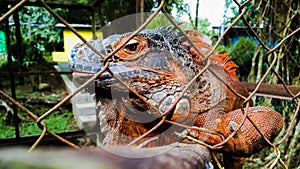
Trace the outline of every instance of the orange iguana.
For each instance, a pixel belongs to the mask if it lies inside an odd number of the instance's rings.
[[[103,145],[116,145],[129,143],[155,127],[155,129],[133,145],[137,145],[155,137],[144,146],[148,147],[164,145],[179,141],[187,141],[179,138],[176,134],[185,131],[189,135],[208,144],[213,145],[221,142],[234,132],[241,123],[246,111],[249,116],[256,124],[265,137],[271,140],[275,138],[283,127],[283,120],[280,114],[268,107],[256,106],[247,108],[243,105],[244,99],[235,93],[248,97],[248,92],[235,76],[236,65],[231,61],[229,54],[216,54],[210,57],[210,64],[206,70],[205,65],[201,60],[201,56],[183,35],[169,27],[151,30],[144,30],[135,35],[123,48],[106,61],[110,62],[109,69],[114,75],[119,77],[125,84],[138,93],[140,97],[130,91],[107,71],[95,80],[95,88],[100,129],[103,134]],[[249,156],[259,151],[267,145],[265,140],[247,119],[240,129],[219,151],[223,153],[226,168],[241,168],[245,157]],[[70,62],[74,71],[73,75],[80,82],[85,82],[89,75],[100,71],[105,63],[103,59],[85,45],[81,45],[74,48],[71,55]],[[90,43],[103,54],[107,55],[119,46],[130,34],[114,35],[102,40],[95,40]],[[198,32],[192,31],[191,39],[202,53],[206,53],[211,49],[199,37]],[[186,130],[186,126],[195,126],[212,132],[206,132],[195,129]],[[164,115],[166,119],[161,125],[157,126]],[[180,98],[181,93],[191,81],[190,85]],[[179,100],[174,108],[170,107],[178,98]],[[170,113],[164,114],[167,109],[171,109]],[[197,79],[192,79],[199,74],[201,74]]]

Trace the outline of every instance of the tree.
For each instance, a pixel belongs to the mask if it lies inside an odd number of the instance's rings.
[[[144,18],[144,21],[155,9],[160,3],[160,1],[152,0],[143,0],[143,5],[139,4],[142,1],[132,0],[123,1],[115,0],[106,0],[97,2],[99,3],[95,5],[97,13],[98,23],[102,26],[107,25],[107,28],[103,28],[102,31],[104,31],[104,35],[133,31],[144,22],[140,22],[136,25],[135,17],[140,18]],[[177,9],[178,13],[176,14],[179,16],[185,12],[189,12],[188,5],[181,0],[166,0],[164,8],[170,14],[173,9]],[[143,16],[136,14],[141,12],[144,12]],[[143,7],[143,10],[141,10],[136,6]],[[130,17],[124,17],[129,15],[133,15]]]
[[[246,81],[251,69],[252,58],[256,49],[256,45],[257,45],[254,40],[254,39],[247,37],[240,37],[233,45],[225,46],[222,45],[218,47],[218,51],[222,53],[229,53],[232,58],[230,59],[235,62],[234,63],[238,65],[237,74],[240,80],[242,81]]]
[[[216,35],[214,31],[210,29],[210,26],[211,24],[207,18],[203,19],[202,18],[198,18],[197,30],[199,30],[202,34],[212,37]]]
[[[266,46],[270,49],[274,48],[278,43],[298,28],[300,27],[299,17],[299,12],[294,12],[299,10],[299,1],[295,0],[286,0],[288,1],[277,0],[270,1],[264,0],[255,0],[250,2],[245,6],[246,12],[244,15],[244,20],[241,19],[238,23],[238,25],[250,27],[254,29],[259,39],[263,42],[258,44],[251,58],[251,70],[247,81],[254,82],[258,82],[262,77],[271,62],[275,61],[275,64],[272,68],[276,74],[280,75],[281,79],[276,77],[274,73],[267,76],[264,82],[273,84],[282,83],[281,78],[285,83],[290,85],[299,86],[300,80],[300,76],[299,71],[300,67],[299,40],[300,36],[299,32],[280,45],[276,51],[275,50],[278,59],[274,61],[274,54],[267,55],[268,49],[264,48]],[[300,165],[294,162],[299,160],[299,156],[295,155],[300,152],[300,147],[296,144],[299,140],[300,124],[298,117],[292,125],[291,131],[284,143],[279,146],[281,157],[286,157],[285,163],[288,168],[296,168]],[[255,97],[256,104],[262,104],[270,106],[282,113],[286,122],[289,122],[296,110],[294,102],[265,98]],[[250,161],[248,165],[252,168],[260,168],[271,163],[271,159],[274,159],[274,153],[262,152],[253,157],[253,161]],[[231,17],[225,17],[225,22],[227,25],[231,23],[239,13],[239,10],[235,4],[234,6],[232,1],[226,0],[227,13],[232,10],[233,16]],[[282,138],[287,131],[285,127],[278,138]]]
[[[21,25],[21,30],[23,37],[25,41],[30,43],[33,42],[36,44],[36,48],[43,50],[47,49],[47,51],[51,51],[55,50],[55,45],[63,41],[60,35],[60,30],[55,27],[57,20],[45,9],[41,7],[26,6],[21,9],[19,13]]]

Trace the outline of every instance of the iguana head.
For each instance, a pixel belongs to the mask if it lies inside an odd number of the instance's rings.
[[[194,76],[201,70],[199,66],[193,58],[193,54],[190,50],[190,48],[186,41],[180,33],[176,32],[171,28],[162,28],[151,30],[143,30],[126,43],[117,53],[107,60],[110,63],[109,68],[114,75],[106,72],[96,79],[95,86],[96,97],[99,99],[102,105],[100,110],[106,115],[102,119],[114,118],[108,117],[110,112],[115,112],[110,115],[126,112],[127,117],[137,122],[150,123],[158,118],[156,111],[147,105],[133,94],[122,84],[117,80],[114,76],[118,76],[128,86],[138,93],[153,106],[163,112],[170,108],[172,104],[178,97],[185,85],[189,83]],[[102,58],[85,45],[80,45],[73,49],[70,61],[74,71],[73,77],[80,82],[85,82],[89,77],[102,69],[105,63]],[[110,36],[105,39],[92,41],[91,44],[100,52],[104,55],[107,55],[117,48],[123,42],[127,39],[130,33],[126,33],[122,35],[116,35]],[[187,98],[197,94],[192,91],[199,92],[198,87],[191,86],[192,92],[188,91],[178,103],[178,106],[174,108],[175,113],[180,114],[179,116],[187,115],[190,111],[190,102]],[[202,84],[207,81],[202,78]],[[149,129],[154,126],[150,125]]]
[[[114,74],[118,76],[134,89],[141,93],[145,92],[152,88],[152,87],[171,82],[185,84],[189,82],[194,75],[198,72],[197,65],[195,64],[188,46],[185,41],[182,35],[176,33],[170,28],[159,28],[161,29],[147,30],[142,31],[135,36],[115,54],[106,61],[110,62],[109,68]],[[83,45],[73,49],[70,61],[75,72],[95,73],[102,69],[104,64],[103,59],[89,49],[86,45]],[[98,40],[91,42],[102,54],[107,55],[118,47],[131,34],[127,33],[122,35],[114,35],[102,40]],[[104,88],[110,88],[115,79],[107,71],[99,79],[96,84],[99,87]],[[82,73],[79,77],[79,80],[82,79]]]

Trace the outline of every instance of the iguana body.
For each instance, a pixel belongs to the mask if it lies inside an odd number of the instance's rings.
[[[103,145],[127,144],[151,129],[160,121],[162,113],[170,108],[173,102],[177,99],[184,88],[205,66],[200,59],[200,55],[188,42],[182,35],[169,28],[162,28],[153,30],[145,30],[141,32],[132,39],[109,60],[110,64],[109,69],[123,80],[128,86],[136,91],[154,107],[149,106],[131,92],[108,73],[104,74],[96,80],[95,87],[101,131],[104,135]],[[198,139],[212,145],[219,143],[237,128],[242,121],[243,111],[247,111],[251,119],[255,122],[266,137],[271,140],[275,138],[282,128],[283,122],[281,115],[268,107],[251,107],[242,111],[244,100],[227,87],[227,85],[240,94],[247,97],[248,93],[235,76],[236,65],[229,60],[229,54],[216,54],[210,58],[211,64],[192,84],[167,116],[168,120],[189,126],[195,126],[217,132],[218,135],[191,130],[189,134]],[[232,156],[242,157],[251,155],[265,147],[266,142],[247,119],[239,132],[224,145],[221,151]],[[102,69],[104,60],[85,45],[74,47],[71,57],[71,63],[74,70],[74,77],[79,81],[84,82],[89,76],[78,75],[75,71],[94,73]],[[144,146],[159,146],[181,140],[174,132],[183,132],[186,128],[164,123],[136,144],[140,144],[152,137],[158,137]],[[97,40],[91,42],[102,54],[108,54],[127,38],[129,34],[111,36],[103,40]],[[205,53],[207,50],[198,45],[199,50]],[[160,113],[152,107],[159,108]]]

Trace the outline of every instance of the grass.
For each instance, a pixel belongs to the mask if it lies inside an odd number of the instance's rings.
[[[46,112],[50,109],[61,100],[68,94],[59,82],[60,82],[59,78],[54,76],[42,76],[41,78],[43,83],[48,83],[50,87],[49,89],[42,91],[37,90],[33,88],[32,79],[33,76],[24,76],[25,83],[21,85],[19,84],[18,77],[16,77],[16,89],[17,101],[28,109],[36,115],[40,116]],[[78,128],[72,112],[72,108],[70,104],[66,103],[42,121],[46,123],[48,129],[53,132],[58,133],[78,130]],[[28,136],[39,135],[43,132],[37,125],[35,121],[27,114],[18,109],[18,113],[22,119],[19,126],[20,136],[23,137]],[[6,115],[7,115],[6,111],[0,108],[0,139],[7,138],[15,138],[15,128],[13,124],[12,119],[9,119],[9,124],[6,123],[7,119]],[[10,89],[9,77],[1,77],[1,83],[3,86],[6,93],[10,95],[11,94]],[[45,70],[48,70],[53,66],[49,65],[45,65]],[[39,83],[37,82],[37,75],[35,78],[35,84]],[[7,101],[11,105],[8,101],[3,98],[0,99]],[[8,71],[6,70],[1,70],[0,66],[0,71]]]
[[[2,67],[2,65],[6,65],[7,64],[7,60],[5,59],[1,59],[0,57],[0,67]]]
[[[56,111],[42,121],[47,125],[47,129],[48,129],[53,132],[58,133],[63,132],[74,131],[78,129],[75,119],[74,119],[72,111],[67,108],[61,108],[61,110],[57,111]],[[37,125],[35,121],[26,114],[24,113],[20,113],[20,115],[24,118],[21,122],[19,126],[20,136],[23,137],[28,136],[39,135],[43,132],[42,131]],[[11,124],[6,124],[5,121],[6,112],[4,111],[0,111],[0,116],[2,117],[0,120],[0,139],[3,138],[14,138],[15,136],[15,128],[12,122],[9,123]],[[46,112],[46,110],[47,106],[38,106],[41,107],[41,112]]]

